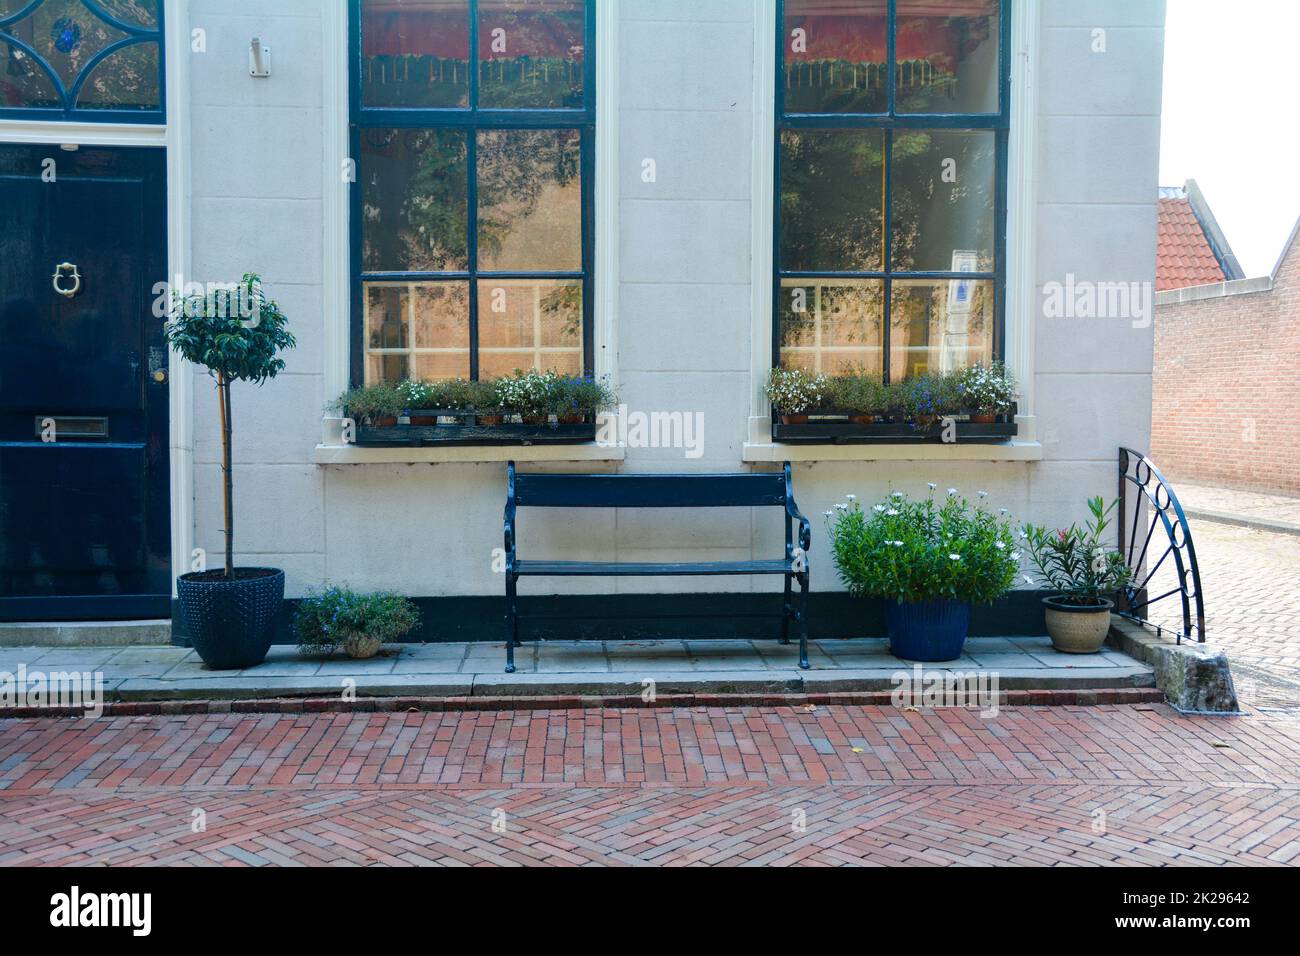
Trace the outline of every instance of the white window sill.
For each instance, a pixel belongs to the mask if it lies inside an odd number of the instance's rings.
[[[967,443],[831,444],[815,444],[745,443],[742,460],[749,463],[829,461],[1038,461],[1043,459],[1043,446],[1037,441],[1015,440],[1004,443],[990,444]]]
[[[312,455],[314,463],[320,465],[410,464],[427,463],[486,463],[511,461],[524,462],[622,462],[626,456],[624,446],[590,443],[574,445],[502,445],[403,447],[374,447],[351,444],[319,444]]]

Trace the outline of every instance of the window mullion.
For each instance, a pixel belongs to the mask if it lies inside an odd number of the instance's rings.
[[[479,289],[477,256],[478,252],[477,147],[478,131],[472,127],[467,130],[467,255],[469,271],[469,330],[470,366],[469,375],[471,380],[479,380],[479,312],[478,303]],[[477,6],[476,0],[472,0],[475,10]]]
[[[889,384],[891,373],[891,330],[893,247],[892,225],[893,217],[892,162],[893,130],[885,130],[883,147],[882,246],[883,261],[882,270],[885,274],[883,294],[882,356],[882,372],[884,383]],[[891,19],[894,11],[894,4],[892,0],[890,5]],[[891,29],[891,56],[892,60],[893,33]]]

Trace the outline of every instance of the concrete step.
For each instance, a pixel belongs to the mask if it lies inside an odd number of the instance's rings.
[[[890,691],[907,683],[920,691],[929,676],[959,675],[969,688],[984,680],[1003,691],[1135,689],[1155,686],[1152,667],[1110,647],[1095,655],[1067,655],[1054,652],[1048,637],[970,638],[961,660],[923,667],[891,657],[882,639],[855,639],[811,642],[812,670],[798,669],[796,645],[743,641],[548,642],[517,651],[518,673],[503,674],[503,644],[392,645],[376,658],[357,661],[338,656],[306,658],[290,647],[273,647],[265,663],[240,671],[210,671],[188,648],[0,648],[0,673],[25,665],[28,672],[60,670],[98,674],[106,701],[238,700],[283,697],[330,697],[348,691],[362,697],[439,697],[638,696],[652,680],[656,694],[816,694]]]
[[[0,647],[100,647],[167,646],[171,644],[172,621],[168,620],[144,620],[140,621],[77,622],[0,623]]]

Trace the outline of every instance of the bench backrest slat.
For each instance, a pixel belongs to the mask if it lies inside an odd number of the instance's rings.
[[[784,474],[752,473],[719,475],[611,475],[515,474],[515,502],[519,507],[628,508],[683,507],[782,506],[787,502]]]

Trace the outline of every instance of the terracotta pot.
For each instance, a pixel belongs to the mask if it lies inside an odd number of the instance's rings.
[[[374,657],[382,647],[382,643],[379,638],[366,635],[353,635],[343,642],[343,649],[348,656],[353,659],[368,659]]]
[[[386,415],[382,416],[372,416],[371,422],[373,427],[395,427],[398,423],[398,417],[394,415]]]
[[[877,416],[870,414],[853,414],[848,417],[851,424],[866,425],[875,424],[877,420]]]
[[[1045,609],[1046,627],[1055,649],[1064,653],[1080,654],[1097,653],[1103,646],[1110,627],[1113,602],[1106,600],[1101,605],[1085,606],[1066,604],[1059,595],[1041,599]]]
[[[974,413],[969,416],[970,422],[974,424],[996,424],[998,416],[997,413],[982,413]]]
[[[499,426],[503,424],[504,420],[504,416],[499,414],[493,415],[480,415],[476,416],[476,423],[483,426]]]
[[[789,425],[803,425],[808,423],[810,417],[806,414],[784,414],[780,416],[782,424]]]
[[[583,424],[585,421],[585,415],[581,414],[576,414],[572,415],[568,415],[558,418],[559,423],[563,424],[572,425]]]
[[[438,416],[418,415],[411,415],[409,419],[411,425],[428,427],[439,425]]]

